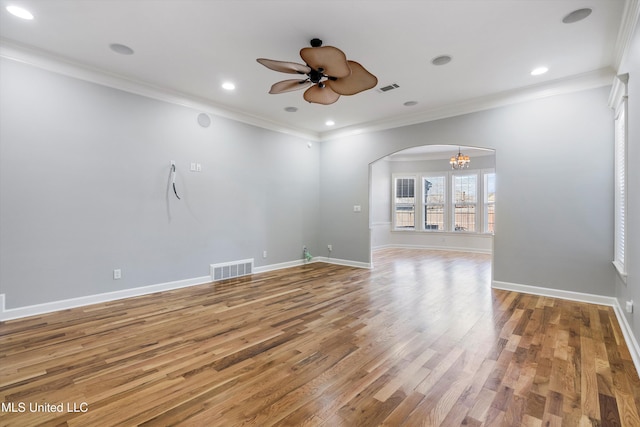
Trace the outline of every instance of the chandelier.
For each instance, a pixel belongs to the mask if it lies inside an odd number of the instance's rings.
[[[459,151],[457,155],[450,158],[450,162],[449,162],[452,167],[452,169],[457,169],[468,168],[470,161],[470,160],[469,156],[461,154],[460,149],[459,147]]]

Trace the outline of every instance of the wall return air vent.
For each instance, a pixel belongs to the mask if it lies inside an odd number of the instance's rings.
[[[212,282],[249,275],[253,273],[254,259],[247,259],[245,260],[233,261],[225,263],[213,264],[210,265],[210,272]]]

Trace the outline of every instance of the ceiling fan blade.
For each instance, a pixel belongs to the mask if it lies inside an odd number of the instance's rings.
[[[348,61],[350,67],[352,71],[350,75],[344,78],[339,78],[336,80],[328,80],[325,82],[332,90],[341,95],[353,95],[376,86],[378,81],[376,77],[365,69],[362,65],[354,61]]]
[[[331,104],[337,101],[340,95],[335,92],[327,86],[321,87],[316,84],[311,87],[305,91],[304,96],[305,100],[311,103],[316,103],[326,105]]]
[[[325,46],[321,47],[301,48],[300,55],[307,65],[316,70],[322,69],[322,72],[326,75],[339,78],[345,77],[350,75],[351,71],[347,62],[346,56],[340,49],[330,46]]]
[[[276,94],[288,92],[297,90],[309,87],[312,83],[308,80],[290,79],[292,80],[286,80],[278,82],[273,84],[269,92],[271,94]]]
[[[286,73],[299,74],[307,74],[312,70],[308,66],[301,64],[292,62],[280,61],[262,58],[258,58],[256,61],[268,68],[277,71]]]

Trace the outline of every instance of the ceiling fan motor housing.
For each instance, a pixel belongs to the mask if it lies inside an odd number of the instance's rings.
[[[322,74],[322,69],[317,70],[311,69],[310,73],[308,74],[309,78],[309,80],[313,83],[318,83],[324,76],[323,72]]]

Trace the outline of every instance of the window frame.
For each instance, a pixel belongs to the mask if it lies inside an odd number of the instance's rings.
[[[614,110],[614,244],[613,263],[622,281],[626,284],[627,273],[626,269],[627,245],[627,217],[627,180],[628,121],[628,99],[627,90],[628,74],[623,74],[615,78],[608,105]]]
[[[392,174],[392,186],[393,184],[392,192],[393,196],[392,201],[392,224],[394,230],[407,231],[414,231],[417,229],[418,217],[416,206],[416,202],[418,199],[418,191],[417,184],[419,180],[416,175],[408,174]],[[413,189],[414,187],[414,193],[413,197],[414,201],[413,204],[407,203],[398,203],[397,200],[397,181],[400,179],[412,179],[414,182]],[[413,207],[413,226],[398,226],[397,215],[397,208],[410,205]]]
[[[487,169],[476,169],[461,171],[457,170],[403,173],[391,173],[392,196],[391,205],[391,230],[400,232],[474,234],[481,235],[494,235],[494,232],[486,231],[485,218],[486,218],[484,197],[485,189],[484,183],[486,174],[496,174],[494,168]],[[459,230],[455,232],[453,190],[454,175],[476,175],[475,227],[475,231]],[[427,229],[426,224],[426,210],[427,205],[425,197],[424,184],[426,178],[444,177],[444,209],[443,230]],[[397,208],[405,205],[397,202],[397,179],[414,179],[414,202],[413,206],[414,222],[413,227],[398,226],[397,215]]]
[[[479,225],[479,202],[481,192],[479,188],[479,176],[482,176],[481,171],[455,171],[451,173],[450,182],[451,186],[450,188],[449,215],[451,223],[450,224],[450,231],[457,233],[469,233],[482,234],[479,230],[478,223]],[[474,206],[473,218],[474,230],[464,230],[466,229],[457,230],[458,225],[456,223],[456,200],[454,192],[456,187],[455,182],[457,177],[468,177],[471,176],[475,177],[475,202],[471,203],[465,202],[461,203],[467,206]]]
[[[420,224],[423,231],[436,232],[444,232],[448,230],[447,205],[448,201],[447,186],[447,173],[434,173],[432,174],[422,174],[420,177],[421,188],[422,194],[421,193],[422,205],[421,203],[422,213]],[[427,195],[424,190],[425,186],[425,181],[436,178],[442,178],[444,188],[443,195],[443,199],[442,203],[429,203],[427,200]],[[442,222],[442,229],[435,229],[427,228],[427,215],[426,213],[429,206],[442,206],[443,217]]]
[[[488,234],[495,234],[495,196],[496,192],[494,187],[494,201],[488,201],[488,184],[487,180],[489,175],[493,175],[494,179],[494,186],[495,188],[495,181],[496,175],[495,170],[491,169],[487,169],[482,172],[482,202],[482,218],[483,233]],[[493,230],[489,230],[489,206],[493,206]]]

